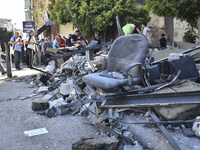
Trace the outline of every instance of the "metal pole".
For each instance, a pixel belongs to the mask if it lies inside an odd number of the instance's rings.
[[[8,45],[5,41],[4,45],[6,50],[6,61],[7,75],[8,78],[12,78],[12,60],[10,52],[10,46],[8,46]]]
[[[117,14],[116,18],[116,22],[119,36],[123,36],[122,28],[121,28],[119,16]]]
[[[67,5],[66,6],[67,10],[69,14],[70,15],[72,20],[81,34],[81,35],[83,38],[86,44],[88,45],[88,42],[81,31],[78,25],[72,15]]]

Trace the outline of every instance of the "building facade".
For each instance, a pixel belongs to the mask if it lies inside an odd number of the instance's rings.
[[[0,18],[0,28],[5,28],[9,31],[14,31],[15,30],[14,25],[12,22],[12,19],[2,18]]]

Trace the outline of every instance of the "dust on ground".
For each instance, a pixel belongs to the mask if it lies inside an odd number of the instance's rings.
[[[37,114],[31,110],[31,101],[34,100],[30,98],[25,100],[19,100],[20,97],[24,97],[28,96],[34,92],[35,88],[29,88],[29,84],[21,82],[17,83],[18,82],[5,82],[5,80],[0,80],[0,120],[1,124],[0,129],[1,136],[0,137],[0,150],[32,150],[30,149],[39,150],[46,150],[44,149],[53,150],[70,150],[72,143],[76,142],[82,137],[89,137],[93,135],[97,132],[93,126],[89,125],[87,119],[81,116],[72,116],[68,115],[64,116],[59,116],[51,118],[50,119],[45,116],[41,116]],[[49,133],[47,134],[30,137],[24,136],[24,131],[41,128],[45,127]],[[41,98],[39,96],[33,99],[36,100]]]

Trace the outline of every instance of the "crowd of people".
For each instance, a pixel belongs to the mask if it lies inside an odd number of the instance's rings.
[[[85,45],[86,44],[81,35],[79,31],[80,30],[76,30],[74,34],[70,34],[69,33],[68,38],[66,38],[60,34],[56,35],[52,43],[50,36],[40,40],[38,36],[36,35],[34,30],[30,30],[30,34],[26,37],[25,42],[24,42],[20,36],[18,31],[15,32],[14,36],[12,36],[9,43],[12,47],[14,51],[14,62],[16,70],[20,70],[24,69],[19,65],[21,61],[25,63],[29,68],[33,68],[33,64],[34,66],[41,65],[48,65],[47,59],[51,57],[51,53],[47,51],[47,48],[51,48],[56,49],[64,47],[69,47],[74,46],[77,44],[81,44]],[[101,40],[98,35],[96,32],[94,40],[96,40],[98,44],[101,44]],[[26,59],[25,59],[24,55],[24,50],[26,50]]]
[[[14,62],[16,70],[20,70],[24,69],[20,66],[20,62],[26,63],[29,68],[33,68],[33,64],[34,66],[41,65],[48,65],[47,59],[51,57],[51,53],[47,51],[47,48],[51,48],[56,49],[64,47],[69,47],[74,46],[77,44],[81,44],[86,45],[85,41],[78,30],[76,30],[74,34],[69,34],[67,38],[59,34],[55,37],[53,41],[52,42],[50,37],[48,37],[41,39],[36,35],[34,30],[31,30],[29,34],[26,38],[24,42],[20,36],[19,32],[15,32],[15,35],[11,37],[9,44],[11,44],[13,48],[14,52]],[[141,32],[138,34],[145,36],[149,43],[150,46],[151,44],[151,35],[152,37],[151,29],[147,27],[147,23],[143,22],[141,26]],[[133,34],[136,28],[135,24],[129,19],[126,24],[122,29],[122,30],[125,36],[126,35]],[[161,35],[160,44],[160,50],[163,50],[167,48],[166,43],[167,41],[164,34]],[[98,33],[95,33],[94,39],[92,40],[97,41],[97,44],[101,44],[102,40]],[[25,60],[24,51],[26,48],[26,58]],[[2,72],[5,73],[4,69]]]

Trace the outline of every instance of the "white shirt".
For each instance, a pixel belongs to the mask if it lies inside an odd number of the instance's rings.
[[[147,27],[146,26],[143,30],[144,37],[145,36],[148,40],[151,45],[151,35],[152,37],[151,29]]]
[[[35,50],[35,44],[28,44],[27,48],[29,48]],[[36,43],[35,37],[33,35],[30,40],[30,42],[32,42]],[[26,40],[28,43],[29,39],[29,36],[27,36]]]

